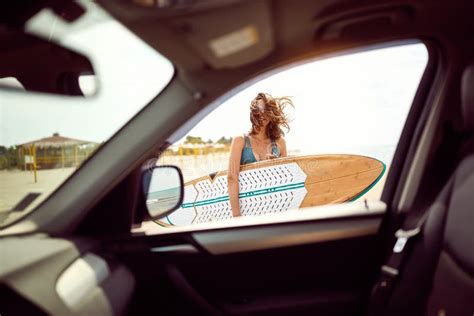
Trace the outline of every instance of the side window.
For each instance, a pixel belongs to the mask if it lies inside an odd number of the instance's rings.
[[[386,177],[408,113],[428,60],[427,48],[422,44],[407,45],[373,50],[304,63],[260,80],[227,100],[198,124],[184,137],[163,153],[158,164],[171,164],[181,167],[186,185],[184,202],[178,210],[157,222],[164,226],[183,226],[207,222],[230,221],[237,216],[275,216],[288,210],[335,203],[345,203],[361,199],[380,199]]]
[[[23,67],[8,67],[0,76],[8,74],[12,77],[0,78],[0,228],[29,213],[59,187],[105,142],[164,89],[173,77],[174,69],[172,63],[150,47],[112,17],[94,1],[84,1],[80,3],[86,11],[77,21],[69,23],[58,17],[51,9],[42,10],[29,20],[17,37],[18,27],[0,31],[2,39],[8,39],[17,46],[0,50],[2,72],[8,63],[1,59],[4,55]],[[53,86],[61,86],[61,82],[73,85],[77,84],[86,98],[39,91],[48,86],[41,83],[52,84],[58,80]],[[51,69],[53,81],[48,81],[45,73],[39,68],[35,68],[25,61],[33,56],[45,56],[37,59],[37,65]],[[68,80],[69,62],[82,71],[77,82],[77,73]],[[96,78],[84,64],[84,60],[93,62]],[[75,51],[88,55],[83,59],[72,58]],[[26,92],[18,78],[29,83]],[[56,62],[55,56],[62,56],[66,62]],[[50,42],[62,44],[52,46]],[[57,73],[63,74],[56,78]]]

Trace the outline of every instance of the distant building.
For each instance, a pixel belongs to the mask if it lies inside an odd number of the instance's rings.
[[[99,144],[93,142],[81,140],[60,136],[59,133],[55,133],[50,137],[43,138],[22,144],[16,145],[18,149],[18,168],[26,168],[33,164],[36,159],[37,169],[45,169],[71,167],[77,166],[87,159],[93,151],[97,148]]]

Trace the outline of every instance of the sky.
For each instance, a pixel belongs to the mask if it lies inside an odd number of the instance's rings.
[[[387,48],[315,61],[296,66],[261,80],[233,96],[206,117],[187,134],[194,136],[200,136],[205,140],[209,139],[216,140],[222,136],[232,136],[241,135],[250,129],[249,106],[252,99],[260,92],[266,92],[276,97],[289,96],[294,104],[294,109],[289,108],[288,114],[292,119],[289,132],[285,135],[287,146],[290,151],[308,154],[329,153],[355,153],[387,156],[384,151],[392,151],[397,143],[421,77],[427,62],[427,51],[423,44],[413,44],[407,46]]]
[[[191,130],[187,135],[200,136],[205,140],[240,135],[249,131],[249,104],[258,92],[266,92],[276,97],[289,96],[296,107],[289,110],[291,130],[285,136],[288,148],[292,152],[304,154],[331,153],[357,153],[375,156],[390,156],[397,142],[428,57],[424,44],[411,44],[312,61],[296,66],[256,82],[228,99]],[[85,99],[22,93],[0,90],[0,145],[10,146],[49,136],[58,131],[63,136],[98,142],[105,141],[110,137],[157,94],[166,86],[173,74],[173,66],[162,56],[142,42],[122,26],[109,18],[103,11],[97,9],[71,26],[53,18],[52,13],[46,12],[29,23],[27,30],[58,41],[63,45],[82,52],[89,56],[100,79],[97,96]],[[120,63],[121,72],[116,71]]]

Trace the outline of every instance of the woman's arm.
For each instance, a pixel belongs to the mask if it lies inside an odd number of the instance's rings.
[[[229,199],[232,211],[232,216],[236,217],[241,215],[240,211],[239,198],[239,185],[238,181],[240,169],[240,162],[243,148],[245,142],[242,136],[234,137],[231,145],[229,162],[228,169],[228,187]]]
[[[277,144],[280,150],[280,157],[287,157],[287,150],[285,138],[281,137],[277,140]]]

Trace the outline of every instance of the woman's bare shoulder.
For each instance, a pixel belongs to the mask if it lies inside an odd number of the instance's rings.
[[[245,142],[245,140],[243,136],[241,135],[240,135],[233,137],[232,142],[232,144],[233,144],[237,146],[243,146]]]
[[[242,144],[245,140],[243,135],[238,135],[233,137],[233,141],[240,142],[242,142]]]
[[[286,142],[283,136],[279,137],[276,141],[277,144],[280,145],[286,144]]]

